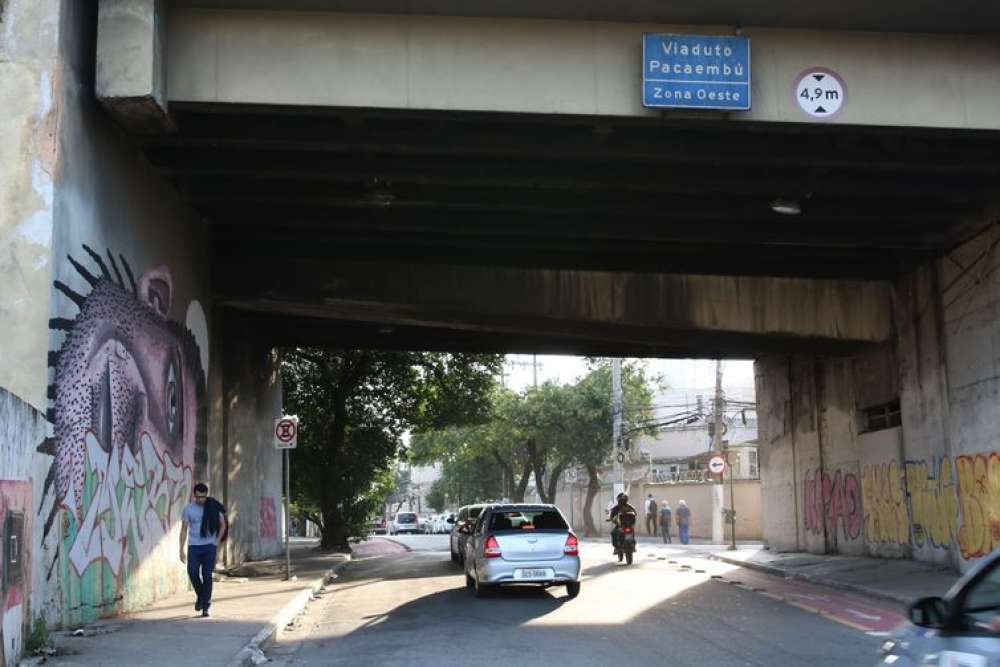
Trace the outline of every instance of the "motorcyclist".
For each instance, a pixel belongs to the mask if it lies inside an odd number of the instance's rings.
[[[609,513],[609,520],[615,525],[611,531],[614,554],[617,555],[620,549],[620,541],[622,522],[626,515],[631,514],[631,523],[634,525],[637,513],[634,507],[629,504],[629,499],[627,494],[623,492],[618,494],[617,499],[617,504],[613,507]]]

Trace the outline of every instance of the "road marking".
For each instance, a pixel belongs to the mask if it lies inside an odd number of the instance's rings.
[[[879,615],[872,615],[866,614],[850,608],[845,608],[846,612],[851,614],[862,620],[875,621],[879,621],[882,617]]]

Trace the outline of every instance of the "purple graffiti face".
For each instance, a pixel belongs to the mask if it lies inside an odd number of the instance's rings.
[[[76,265],[94,288],[88,296],[74,298],[81,311],[67,328],[68,333],[60,349],[56,366],[53,409],[56,441],[56,487],[61,502],[81,520],[87,471],[97,457],[111,462],[136,460],[143,449],[151,449],[165,462],[168,457],[172,467],[202,472],[204,453],[204,417],[198,413],[205,381],[197,346],[190,332],[167,319],[173,292],[171,276],[166,268],[151,269],[130,289],[111,278],[103,262],[99,263],[104,277],[94,277]]]

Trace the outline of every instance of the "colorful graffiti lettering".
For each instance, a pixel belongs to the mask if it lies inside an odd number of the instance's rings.
[[[854,539],[860,536],[862,525],[862,497],[857,478],[853,473],[837,471],[832,475],[816,470],[809,470],[805,477],[805,526],[812,534],[835,533],[840,529],[846,538]]]
[[[276,505],[274,497],[261,496],[260,501],[260,534],[262,540],[269,540],[273,541],[278,539]]]
[[[962,557],[966,559],[984,556],[1000,544],[1000,453],[957,456],[955,460],[956,475],[958,483],[958,503],[961,509],[962,522],[958,532],[958,541]]]
[[[928,463],[924,461],[907,461],[905,465],[906,490],[908,494],[913,543],[917,547],[931,546],[937,548],[948,548],[952,546],[957,534],[958,504],[956,495],[955,482],[951,461],[945,456]]]
[[[895,460],[885,463],[864,466],[862,472],[862,485],[864,496],[866,541],[873,543],[908,545],[910,541],[910,520],[904,486],[905,481],[899,465]]]
[[[168,319],[173,299],[173,281],[168,268],[149,269],[137,282],[126,259],[108,253],[106,258],[84,246],[99,274],[93,273],[71,257],[69,261],[92,290],[85,296],[56,280],[54,287],[74,302],[79,311],[74,319],[53,318],[51,328],[67,332],[59,350],[50,357],[54,370],[49,417],[54,425],[54,479],[58,504],[64,511],[63,552],[69,561],[62,574],[78,579],[65,585],[64,609],[94,609],[93,616],[106,611],[124,596],[125,581],[134,576],[142,563],[174,527],[195,477],[203,477],[206,459],[205,376],[199,344],[189,328]]]

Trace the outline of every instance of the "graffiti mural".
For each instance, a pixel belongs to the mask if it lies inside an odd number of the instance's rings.
[[[80,294],[57,280],[53,286],[73,302],[78,311],[74,319],[54,318],[50,326],[67,334],[57,352],[50,356],[54,381],[49,392],[52,406],[48,415],[54,426],[52,477],[58,505],[63,510],[64,612],[73,612],[73,622],[114,610],[144,561],[175,526],[195,478],[204,477],[206,458],[206,427],[205,376],[199,344],[188,327],[169,319],[174,297],[172,274],[164,267],[150,269],[136,279],[128,262],[108,252],[106,258],[85,246],[91,269],[70,257],[71,265],[90,287],[89,294]],[[145,568],[140,586],[154,594],[163,587],[153,568]]]
[[[2,624],[0,628],[0,666],[16,662],[30,617],[28,606],[31,575],[27,542],[31,534],[31,482],[0,480],[0,570],[0,603],[2,607]]]
[[[260,533],[262,541],[276,541],[278,537],[277,516],[275,499],[272,497],[262,496],[260,499]]]
[[[885,463],[867,465],[862,468],[862,483],[865,512],[865,534],[867,542],[879,544],[908,545],[910,541],[910,519],[906,499],[904,474],[896,460]]]
[[[807,529],[814,534],[839,534],[848,539],[858,538],[861,534],[863,517],[862,512],[862,494],[857,478],[853,473],[838,470],[831,475],[818,470],[808,470],[805,476],[805,524]]]
[[[989,454],[963,455],[955,458],[956,475],[958,483],[958,503],[961,510],[962,521],[958,531],[958,541],[962,557],[966,559],[982,557],[987,554],[1000,544],[1000,454],[994,452]]]
[[[946,549],[952,546],[957,534],[958,506],[952,463],[946,456],[929,461],[906,461],[905,468],[906,491],[909,498],[910,521],[912,528],[912,537],[914,546],[919,547],[929,546],[941,549]]]

